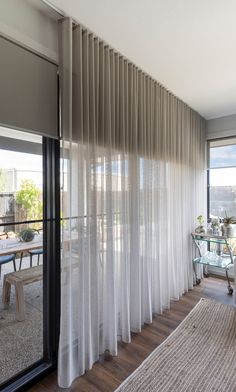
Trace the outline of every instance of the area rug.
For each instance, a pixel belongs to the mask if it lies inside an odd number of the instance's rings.
[[[209,299],[201,299],[191,312],[170,336],[159,346],[150,355],[137,369],[134,373],[122,383],[116,392],[194,392],[227,392],[236,392],[236,309],[231,306],[222,304]]]

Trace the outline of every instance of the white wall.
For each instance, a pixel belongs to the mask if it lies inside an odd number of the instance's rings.
[[[233,115],[217,118],[210,120],[207,121],[207,129],[206,136],[208,140],[213,139],[232,136],[236,136],[236,114],[233,114]]]
[[[58,36],[57,21],[58,15],[39,0],[0,0],[0,34],[16,41],[51,59],[56,62],[58,62]]]

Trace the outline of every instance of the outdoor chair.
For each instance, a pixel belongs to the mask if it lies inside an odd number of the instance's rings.
[[[28,252],[30,255],[30,267],[32,267],[33,256],[35,255],[39,256],[38,257],[37,265],[39,265],[40,258],[40,254],[41,256],[44,252],[42,248],[38,249],[30,250]]]
[[[11,255],[1,256],[0,257],[0,279],[1,277],[1,266],[4,264],[8,263],[12,261],[13,263],[14,271],[16,271],[16,266],[15,259],[16,255],[14,254],[9,254]]]
[[[32,267],[33,263],[33,256],[36,255],[38,256],[38,260],[37,265],[39,265],[40,257],[40,255],[44,253],[43,249],[41,248],[39,249],[33,249],[28,251],[28,252],[30,256],[30,267]],[[24,252],[21,252],[19,268],[20,271],[22,266],[23,253]]]

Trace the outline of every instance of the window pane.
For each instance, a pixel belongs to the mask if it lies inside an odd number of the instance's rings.
[[[218,217],[225,218],[225,213],[229,216],[236,216],[236,168],[226,168],[224,169],[211,169],[210,172],[210,217]]]
[[[42,158],[42,138],[38,136],[0,127],[0,273],[0,291],[2,295],[0,305],[0,385],[43,358],[43,243],[43,181]],[[24,222],[38,220],[39,222],[26,223]],[[18,285],[13,285],[16,280]]]
[[[230,146],[226,146],[216,147],[210,148],[210,168],[230,167],[235,166],[236,166],[236,145],[228,145]]]
[[[8,130],[4,128],[0,128],[0,224],[13,221],[34,220],[42,219],[42,156],[42,138],[36,135],[32,135],[17,131]],[[13,134],[19,138],[12,139]],[[3,231],[6,228],[2,227]]]

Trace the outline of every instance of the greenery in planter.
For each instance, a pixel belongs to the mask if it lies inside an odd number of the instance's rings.
[[[236,218],[234,216],[228,217],[226,211],[225,213],[225,217],[223,221],[225,225],[235,224],[236,222]]]
[[[29,229],[22,230],[18,235],[19,240],[23,242],[29,242],[33,240],[36,232],[38,231],[33,229],[27,228]]]
[[[27,220],[35,220],[42,219],[43,210],[41,190],[36,185],[32,180],[29,180],[25,179],[27,180],[22,180],[21,186],[19,191],[16,194],[16,203],[24,210],[26,217]]]
[[[236,218],[234,216],[228,217],[226,211],[225,212],[225,218],[223,219],[223,223],[224,223],[221,227],[222,235],[231,237],[234,236],[234,226],[231,226],[236,223]]]
[[[220,224],[220,219],[218,218],[212,218],[211,224],[213,228],[219,228]]]
[[[199,215],[197,218],[197,220],[199,224],[199,226],[202,226],[204,223],[204,219],[203,215]]]
[[[203,215],[199,215],[197,218],[198,223],[199,225],[195,230],[196,233],[204,233],[206,232],[206,228],[204,226],[204,219]]]

